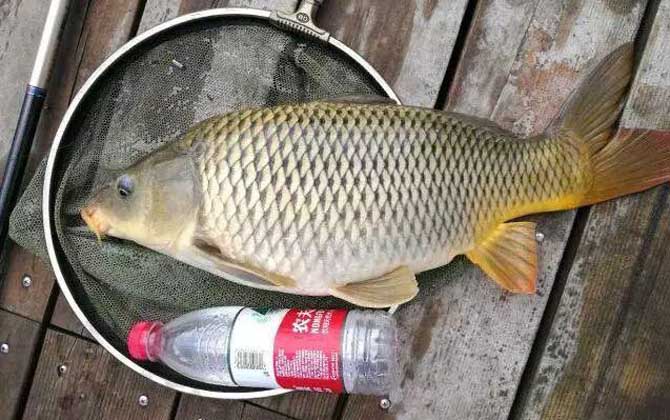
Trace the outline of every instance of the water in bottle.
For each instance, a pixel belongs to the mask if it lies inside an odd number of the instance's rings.
[[[139,360],[159,361],[187,377],[212,384],[264,388],[287,388],[323,392],[387,395],[398,377],[397,350],[397,328],[394,319],[387,312],[334,309],[296,309],[266,310],[238,307],[218,307],[191,312],[167,323],[144,321],[134,325],[128,336],[128,349],[131,356]]]

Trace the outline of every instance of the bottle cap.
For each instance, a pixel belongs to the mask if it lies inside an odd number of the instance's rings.
[[[130,356],[134,359],[142,361],[150,359],[147,350],[147,346],[151,331],[156,327],[162,326],[162,322],[150,321],[140,321],[133,325],[131,328],[127,338],[127,346]]]

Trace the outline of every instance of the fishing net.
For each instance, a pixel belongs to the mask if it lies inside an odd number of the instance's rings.
[[[358,94],[384,95],[383,91],[363,69],[347,56],[324,43],[286,32],[256,18],[238,18],[212,19],[182,26],[153,38],[112,66],[80,103],[64,135],[59,162],[54,173],[54,207],[56,240],[67,263],[65,276],[82,310],[97,329],[117,348],[125,353],[125,337],[131,325],[141,319],[168,320],[186,312],[211,306],[234,305],[265,307],[339,307],[344,302],[331,298],[307,298],[252,289],[232,283],[130,242],[108,238],[99,242],[80,219],[79,210],[97,188],[115,177],[119,172],[164,144],[177,138],[194,124],[211,116],[243,108]],[[41,217],[41,198],[45,167],[44,162],[27,188],[11,218],[10,236],[20,245],[47,259]],[[169,370],[162,375],[173,376]]]
[[[257,307],[344,307],[345,302],[332,298],[310,298],[264,291],[237,285],[130,242],[108,238],[98,242],[79,216],[79,209],[98,187],[114,178],[122,170],[164,144],[177,138],[194,124],[211,116],[248,107],[354,95],[385,95],[384,90],[364,68],[344,53],[326,43],[287,32],[268,24],[267,20],[251,17],[219,17],[195,21],[169,29],[135,47],[109,68],[79,103],[64,133],[53,175],[52,189],[55,199],[53,206],[56,248],[67,285],[88,320],[112,345],[126,355],[125,339],[132,322],[147,319],[169,320],[186,312],[212,306],[238,305]],[[44,161],[21,199],[11,219],[10,235],[19,244],[47,260],[42,223],[41,199],[45,170]],[[144,367],[172,381],[201,388],[217,390],[223,388],[193,382],[163,367],[151,364]]]

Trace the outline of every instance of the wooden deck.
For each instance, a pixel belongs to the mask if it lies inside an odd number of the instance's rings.
[[[127,369],[91,340],[60,295],[52,274],[45,264],[17,246],[10,249],[6,278],[0,290],[0,342],[10,345],[7,353],[0,353],[0,419],[290,419],[670,419],[670,187],[664,186],[645,193],[575,211],[534,217],[544,238],[540,245],[541,274],[536,296],[509,296],[502,292],[475,267],[461,259],[448,268],[423,275],[421,296],[397,312],[402,331],[403,380],[390,411],[380,410],[377,398],[297,393],[269,399],[245,401],[217,401],[183,395],[161,387]],[[318,17],[319,24],[367,58],[388,80],[405,103],[458,111],[491,119],[516,132],[529,135],[541,132],[592,63],[623,43],[636,40],[639,59],[638,71],[621,125],[670,131],[670,0],[327,0]],[[31,161],[32,169],[44,155],[73,94],[108,55],[136,34],[178,15],[213,7],[240,6],[293,10],[298,0],[73,0]],[[0,0],[0,153],[5,153],[15,125],[24,86],[29,74],[46,13],[45,0]],[[21,283],[26,274],[33,280],[28,288]]]

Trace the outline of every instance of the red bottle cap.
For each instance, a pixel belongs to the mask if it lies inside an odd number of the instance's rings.
[[[162,322],[152,321],[140,321],[133,325],[131,328],[127,338],[127,346],[130,356],[134,359],[142,361],[150,359],[147,351],[147,346],[151,331],[155,328],[162,326]]]

